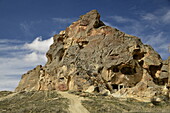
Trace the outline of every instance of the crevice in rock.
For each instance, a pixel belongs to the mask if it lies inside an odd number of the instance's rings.
[[[47,53],[46,55],[48,59],[48,63],[51,63],[52,59],[52,54]]]
[[[68,75],[67,85],[68,91],[70,89],[69,85],[71,81],[71,77],[69,76]]]
[[[169,72],[166,70],[162,70],[162,72]]]
[[[119,56],[119,54],[112,54],[109,56]]]
[[[63,57],[65,50],[64,49],[60,49],[57,54],[58,54],[59,58],[58,60],[61,61]]]
[[[105,83],[107,85],[105,85],[107,89],[111,92],[113,92],[113,90],[111,84]]]

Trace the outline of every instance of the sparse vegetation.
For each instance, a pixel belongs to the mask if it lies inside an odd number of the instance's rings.
[[[62,97],[55,91],[41,91],[35,92],[31,91],[33,92],[21,92],[17,94],[10,98],[5,99],[1,101],[0,102],[0,113],[52,113],[50,112],[59,113],[67,113],[68,105],[69,105],[68,100]],[[1,92],[0,94],[3,94],[4,96],[4,92]],[[9,94],[7,91],[6,94]]]
[[[147,112],[152,113],[169,112],[170,110],[170,103],[168,102],[160,103],[156,105],[152,105],[154,104],[150,102],[140,102],[134,99],[129,99],[131,98],[121,100],[121,99],[116,98],[112,97],[104,96],[94,96],[89,99],[91,100],[86,100],[82,101],[82,103],[90,112],[91,113],[114,113],[131,112],[138,112],[136,113],[143,112]]]
[[[1,98],[13,93],[12,91],[0,91],[0,98]]]
[[[8,95],[13,94],[12,92],[7,91],[3,91],[1,92],[0,93],[0,113],[68,113],[69,101],[68,99],[64,98],[59,94],[55,91],[41,91],[21,92],[16,94],[11,97],[7,97],[9,98],[1,99]],[[166,101],[155,104],[151,102],[145,103],[147,102],[140,102],[134,99],[128,98],[126,99],[116,98],[109,96],[104,96],[98,93],[90,94],[91,93],[79,92],[72,92],[70,91],[69,93],[77,95],[82,97],[86,97],[87,100],[82,100],[82,105],[91,113],[112,113],[133,112],[138,112],[136,113],[143,112],[156,113],[165,112],[169,112],[170,110],[170,102]]]

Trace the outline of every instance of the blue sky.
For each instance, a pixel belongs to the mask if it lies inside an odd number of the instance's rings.
[[[97,9],[101,16],[101,20],[106,24],[117,28],[122,31],[135,36],[140,37],[143,43],[151,45],[161,56],[164,60],[170,55],[168,52],[168,47],[170,44],[170,0],[59,0],[0,0],[0,65],[0,90],[14,90],[18,83],[22,74],[35,67],[36,65],[40,64],[44,65],[46,61],[45,54],[49,47],[49,45],[53,43],[52,36],[62,30],[78,19],[80,15],[84,14],[93,9]]]

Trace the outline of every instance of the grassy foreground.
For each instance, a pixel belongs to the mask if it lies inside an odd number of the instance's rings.
[[[129,99],[131,98],[125,99],[120,99],[112,97],[100,96],[93,96],[95,97],[91,97],[90,100],[86,100],[82,101],[82,103],[86,108],[86,109],[90,111],[90,113],[125,113],[129,112],[138,113],[147,113],[145,112],[152,113],[169,113],[170,111],[170,103],[168,102],[157,103],[156,105],[150,102],[140,102],[134,99]]]
[[[47,91],[29,92],[21,92],[12,96],[12,97],[9,96],[10,94],[11,96],[12,92],[5,91],[1,91],[3,92],[0,92],[0,113],[67,113],[68,111],[68,100],[62,97],[54,91]],[[5,99],[1,99],[6,96],[7,95],[8,95],[9,97]]]
[[[1,91],[0,94],[0,113],[69,113],[68,108],[70,103],[68,99],[64,98],[59,94],[55,91],[41,91],[33,92],[35,91],[29,92],[21,92],[16,94],[12,92],[6,91]],[[149,102],[148,103],[144,102],[140,102],[133,99],[120,99],[108,96],[104,96],[96,94],[83,93],[77,92],[68,92],[70,93],[84,97],[86,97],[86,99],[82,101],[82,105],[91,113],[122,113],[126,112],[141,113],[145,112],[152,113],[169,113],[170,111],[170,101],[158,103],[154,105],[153,103]]]

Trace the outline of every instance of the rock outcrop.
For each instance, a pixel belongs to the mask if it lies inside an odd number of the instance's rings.
[[[84,91],[97,92],[102,93],[108,91],[114,94],[127,96],[146,97],[152,97],[156,95],[162,94],[164,86],[170,86],[170,76],[169,74],[170,70],[168,66],[170,65],[170,60],[163,61],[158,53],[154,51],[152,47],[148,45],[144,45],[139,38],[122,32],[117,29],[105,25],[100,19],[100,14],[95,10],[93,10],[82,16],[81,15],[79,20],[73,23],[63,31],[58,34],[54,36],[54,41],[46,55],[48,59],[47,63],[43,66],[38,66],[34,69],[23,75],[21,80],[18,86],[15,91],[22,91],[45,90],[57,90],[64,91],[68,90],[79,91]]]

